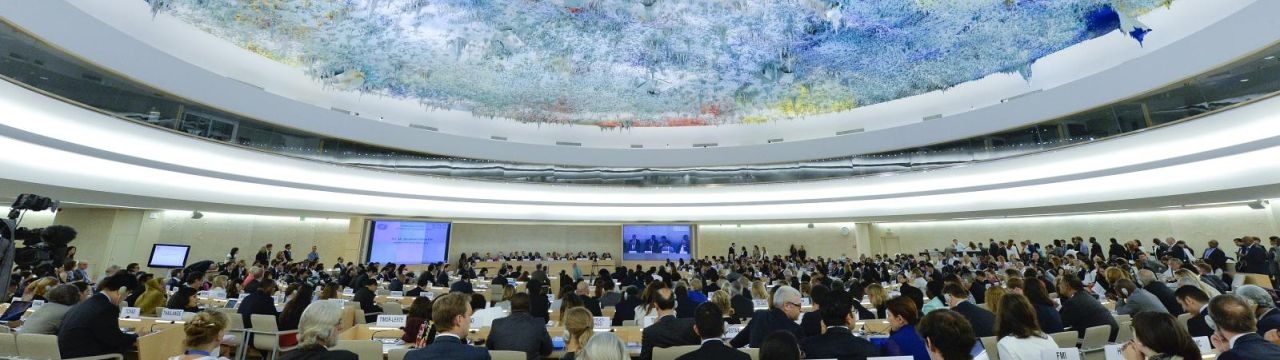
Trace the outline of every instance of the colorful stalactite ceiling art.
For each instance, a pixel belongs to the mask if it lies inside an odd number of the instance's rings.
[[[507,118],[525,122],[593,125],[608,129],[648,126],[699,126],[732,123],[756,123],[835,112],[946,88],[995,73],[1014,72],[1030,78],[1030,65],[1037,59],[1070,46],[1118,30],[1140,42],[1150,30],[1134,18],[1172,0],[517,0],[148,0],[154,12],[170,14],[268,58],[299,67],[318,80],[336,88],[415,99],[429,107],[468,110],[479,116]]]

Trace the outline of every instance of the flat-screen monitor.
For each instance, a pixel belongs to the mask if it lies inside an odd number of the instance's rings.
[[[681,224],[647,225],[622,225],[623,260],[634,261],[654,261],[682,259],[689,260],[692,254],[693,234],[692,225]]]
[[[374,220],[371,224],[367,254],[369,262],[405,264],[413,265],[446,262],[451,223],[445,222],[432,222],[385,220]]]
[[[148,263],[148,267],[155,268],[182,268],[186,266],[186,262],[189,252],[190,246],[186,245],[162,244],[154,244]]]

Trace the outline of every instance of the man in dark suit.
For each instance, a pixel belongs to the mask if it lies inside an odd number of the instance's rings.
[[[693,360],[706,359],[729,360],[750,360],[750,356],[725,344],[720,338],[723,334],[724,330],[723,312],[714,303],[706,302],[697,306],[694,317],[694,331],[702,340],[701,346],[696,350],[676,358],[676,360]]]
[[[953,310],[959,313],[969,320],[975,334],[979,337],[983,337],[994,336],[995,316],[991,312],[972,303],[967,300],[968,293],[958,284],[954,283],[949,283],[944,286],[942,293],[947,294],[946,299],[947,305]]]
[[[661,288],[655,297],[653,305],[657,310],[657,321],[642,331],[641,351],[640,360],[651,360],[653,347],[665,348],[674,346],[695,345],[699,343],[698,337],[693,331],[693,319],[680,319],[675,316],[676,299],[670,288]]]
[[[1237,270],[1242,273],[1246,273],[1267,274],[1266,261],[1266,249],[1257,243],[1257,238],[1246,236],[1241,240],[1240,257],[1241,259],[1237,265]]]
[[[1213,269],[1218,270],[1225,270],[1225,266],[1227,261],[1227,256],[1225,252],[1219,248],[1219,244],[1217,240],[1210,240],[1208,244],[1209,246],[1204,252],[1202,256],[1206,263],[1210,264]]]
[[[491,360],[488,350],[467,344],[464,340],[470,326],[470,318],[473,312],[470,306],[470,295],[450,293],[435,299],[432,305],[432,318],[438,334],[432,343],[422,349],[412,350],[405,355],[405,360]]]
[[[1188,285],[1183,285],[1173,292],[1180,306],[1186,313],[1193,314],[1187,321],[1187,325],[1188,331],[1192,337],[1204,336],[1208,336],[1212,335],[1213,331],[1207,324],[1206,318],[1208,315],[1207,303],[1209,302],[1209,298],[1205,292],[1196,286]]]
[[[1107,341],[1114,341],[1118,331],[1119,327],[1114,318],[1106,308],[1095,298],[1091,296],[1084,290],[1084,286],[1080,279],[1072,274],[1064,274],[1058,278],[1057,288],[1062,300],[1060,314],[1064,325],[1076,330],[1079,338],[1083,338],[1085,330],[1090,327],[1104,325],[1111,326],[1111,331]]]
[[[850,360],[858,360],[880,356],[879,349],[863,338],[852,335],[850,328],[855,324],[855,319],[851,312],[852,303],[851,296],[843,290],[838,289],[827,294],[824,306],[820,309],[823,321],[827,325],[825,333],[817,336],[805,338],[799,345],[807,358]]]
[[[759,348],[765,337],[777,331],[789,331],[799,340],[805,337],[802,329],[795,321],[801,317],[801,293],[793,287],[783,285],[774,292],[773,306],[766,310],[756,311],[746,326],[730,343],[731,347],[739,348],[745,346]]]
[[[119,271],[99,283],[99,292],[68,309],[61,324],[57,335],[58,347],[63,358],[85,357],[112,354],[122,354],[131,351],[137,340],[137,336],[120,332],[118,321],[120,309],[118,305],[126,295],[122,290],[137,287],[137,281],[134,276],[123,271]]]
[[[985,294],[987,281],[987,277],[985,271],[978,271],[974,273],[974,279],[969,288],[969,292],[977,304],[978,303],[985,303]]]
[[[1270,343],[1256,333],[1256,319],[1252,304],[1246,298],[1232,294],[1223,294],[1210,300],[1208,308],[1210,317],[1216,326],[1216,330],[1210,339],[1215,348],[1222,352],[1216,357],[1221,360],[1272,359],[1280,359],[1280,346]]]
[[[1182,308],[1179,304],[1172,290],[1165,284],[1156,280],[1155,274],[1149,270],[1143,269],[1138,272],[1138,280],[1142,285],[1143,289],[1157,297],[1170,314],[1176,316],[1184,313]]]
[[[544,321],[531,317],[529,313],[530,303],[530,296],[525,293],[518,293],[511,298],[511,314],[504,318],[495,319],[492,324],[490,333],[485,346],[491,350],[508,350],[525,352],[529,360],[540,359],[552,353],[552,343]]]

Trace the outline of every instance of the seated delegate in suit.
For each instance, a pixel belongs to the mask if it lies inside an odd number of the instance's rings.
[[[774,292],[773,306],[766,310],[756,311],[746,326],[730,343],[735,348],[747,346],[758,348],[766,336],[776,331],[791,331],[796,338],[804,338],[802,327],[794,322],[801,317],[801,293],[791,286],[781,286]]]
[[[1013,293],[1002,296],[998,305],[997,323],[995,333],[998,338],[997,348],[998,358],[1002,360],[1041,360],[1041,351],[1055,349],[1059,346],[1043,332],[1039,328],[1034,307],[1025,296]]]
[[[1221,352],[1216,359],[1225,360],[1280,359],[1280,345],[1272,344],[1256,334],[1256,319],[1252,302],[1238,295],[1230,294],[1224,294],[1211,299],[1208,307],[1210,318],[1216,327],[1216,331],[1210,338],[1213,347]]]
[[[1124,315],[1131,315],[1143,312],[1168,312],[1156,296],[1139,287],[1129,279],[1123,278],[1117,280],[1112,286],[1115,290],[1117,294],[1116,305],[1115,310],[1117,314]]]
[[[377,286],[377,281],[371,278],[365,278],[355,291],[353,295],[352,301],[359,303],[361,310],[365,311],[366,322],[375,322],[377,315],[384,311],[381,307],[375,304],[375,297],[374,290]]]
[[[126,334],[120,331],[118,321],[120,309],[119,305],[127,293],[127,289],[137,286],[136,279],[133,275],[120,271],[100,281],[98,293],[68,309],[57,335],[59,351],[64,358],[86,357],[131,351],[137,339],[137,335]]]
[[[1083,283],[1072,273],[1059,276],[1057,285],[1062,303],[1060,315],[1064,325],[1070,327],[1078,332],[1078,338],[1083,338],[1086,329],[1094,326],[1109,325],[1111,329],[1108,341],[1114,341],[1119,327],[1114,318],[1106,308],[1095,298],[1085,291]]]
[[[640,360],[650,360],[652,356],[653,347],[665,348],[674,346],[695,345],[699,343],[699,338],[694,334],[692,318],[679,319],[675,315],[676,300],[671,289],[663,287],[657,290],[653,300],[653,306],[657,312],[657,319],[655,323],[643,329],[642,335]]]
[[[467,344],[465,340],[470,324],[470,317],[472,313],[469,295],[450,293],[435,299],[432,304],[432,318],[438,334],[432,343],[426,347],[408,352],[405,357],[406,360],[491,360],[490,355],[486,349]]]
[[[342,305],[328,301],[318,301],[310,304],[302,312],[298,327],[298,347],[284,355],[280,360],[355,360],[359,357],[353,352],[345,350],[329,350],[328,348],[337,344],[339,334],[337,328],[343,312]]]
[[[238,306],[237,311],[242,317],[243,322],[247,328],[252,328],[251,314],[269,315],[275,317],[279,315],[274,303],[273,295],[277,288],[275,281],[267,280],[257,283],[257,287],[255,291],[250,292],[241,302]]]
[[[697,306],[694,312],[694,332],[702,339],[700,348],[676,358],[676,360],[693,360],[706,359],[729,360],[750,360],[750,356],[725,344],[721,338],[724,331],[723,313],[721,307],[707,301]]]
[[[825,304],[820,311],[823,323],[827,325],[824,333],[806,338],[799,343],[807,358],[823,359],[856,360],[880,356],[880,351],[875,346],[863,338],[853,335],[850,328],[854,326],[855,319],[852,313],[852,298],[846,291],[837,289],[825,295]]]
[[[1132,325],[1135,338],[1121,346],[1121,354],[1125,360],[1166,359],[1201,359],[1201,352],[1184,327],[1178,325],[1175,317],[1169,313],[1149,312],[1144,312],[1132,316]]]
[[[948,307],[964,316],[969,321],[974,332],[979,337],[994,336],[995,317],[993,313],[972,303],[967,300],[968,292],[958,284],[954,283],[949,283],[944,286],[943,291],[946,301]],[[989,296],[987,300],[991,301],[993,299]]]
[[[38,334],[57,335],[60,326],[68,310],[80,300],[80,291],[75,285],[63,284],[54,287],[46,293],[47,302],[29,316],[18,330],[18,334]]]
[[[503,318],[493,319],[491,330],[485,344],[486,348],[493,350],[506,350],[525,352],[528,359],[533,360],[548,356],[553,350],[550,336],[543,320],[534,318],[529,314],[530,298],[527,293],[518,293],[513,296],[511,302],[511,314]]]
[[[1031,303],[1036,312],[1036,316],[1041,332],[1048,334],[1058,333],[1064,330],[1062,320],[1054,302],[1049,297],[1044,285],[1040,280],[1024,282],[1023,294]]]
[[[1206,319],[1208,315],[1208,303],[1210,299],[1206,293],[1197,286],[1185,285],[1175,289],[1174,295],[1180,305],[1185,312],[1192,315],[1187,321],[1187,329],[1191,337],[1208,336],[1213,335],[1213,331],[1207,324]]]

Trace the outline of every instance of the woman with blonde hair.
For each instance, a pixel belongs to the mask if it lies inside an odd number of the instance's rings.
[[[1198,287],[1207,294],[1211,298],[1221,295],[1221,292],[1215,288],[1202,281],[1199,276],[1187,269],[1179,269],[1174,274],[1174,278],[1176,279],[1177,287],[1188,285]]]
[[[303,311],[297,334],[299,342],[298,347],[283,356],[280,360],[323,359],[358,360],[358,356],[354,353],[346,350],[336,350],[330,351],[328,348],[337,344],[337,338],[340,331],[339,324],[343,310],[342,305],[329,301],[319,301],[311,304]]]
[[[731,302],[731,297],[727,291],[723,290],[719,290],[711,294],[709,301],[717,306],[721,310],[725,322],[729,324],[740,324],[740,320],[735,317]]]
[[[57,278],[51,277],[43,277],[30,283],[26,288],[24,294],[28,294],[29,298],[28,301],[38,300],[47,302],[47,298],[45,296],[48,290],[60,283]]]
[[[1005,288],[998,286],[992,286],[986,290],[984,298],[986,302],[987,307],[993,314],[997,314],[999,310],[1000,301],[1006,294]]]
[[[592,314],[584,307],[575,307],[567,310],[563,317],[563,321],[568,334],[566,344],[564,349],[565,353],[561,358],[563,360],[571,360],[575,359],[576,354],[589,340],[594,335],[592,329],[594,324]]]
[[[886,309],[885,304],[889,299],[888,294],[884,288],[879,283],[872,283],[866,287],[865,291],[870,303],[876,310],[876,318],[884,319],[886,315],[885,310]]]
[[[183,342],[186,349],[183,355],[171,357],[170,360],[212,360],[227,359],[219,356],[220,348],[229,320],[226,314],[214,311],[204,311],[197,314],[183,325],[184,332],[186,336]]]
[[[765,288],[763,280],[756,280],[752,282],[750,293],[752,299],[768,299],[769,295]]]

